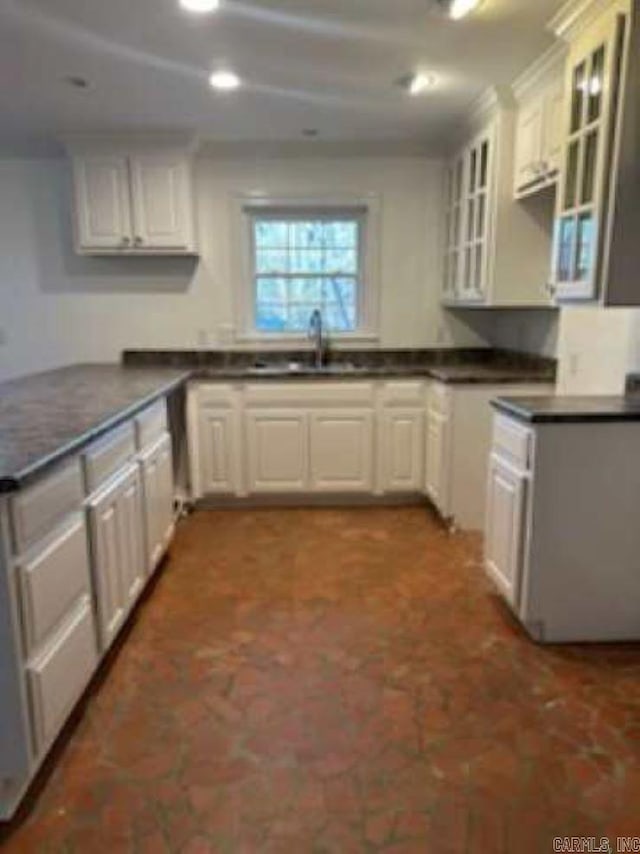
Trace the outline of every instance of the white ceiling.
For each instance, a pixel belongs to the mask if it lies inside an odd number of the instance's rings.
[[[434,12],[435,0],[224,0],[218,13],[204,18],[179,10],[177,0],[0,0],[0,148],[45,150],[59,134],[72,131],[193,130],[214,141],[259,141],[300,140],[304,128],[318,128],[321,140],[432,144],[487,85],[506,85],[552,42],[544,24],[562,4],[561,0],[485,0],[479,11],[462,22],[452,22]],[[434,91],[411,99],[392,83],[413,68],[436,72],[439,81]],[[211,69],[232,67],[246,83],[238,93],[215,94],[206,83]],[[87,90],[73,89],[65,80],[66,75],[81,75],[92,83]]]

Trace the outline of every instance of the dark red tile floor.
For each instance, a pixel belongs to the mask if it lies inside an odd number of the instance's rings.
[[[467,852],[551,852],[553,835],[640,834],[640,646],[541,648],[528,641],[493,594],[482,574],[478,536],[448,536],[424,508],[386,509],[231,511],[199,512],[181,525],[171,556],[150,597],[142,604],[128,637],[95,686],[52,771],[4,843],[8,852],[189,852],[282,852],[286,854],[370,852]]]

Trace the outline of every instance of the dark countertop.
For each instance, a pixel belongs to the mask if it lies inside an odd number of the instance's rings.
[[[640,421],[640,393],[626,396],[552,396],[530,397],[501,397],[491,402],[496,409],[520,420],[530,423],[576,423],[630,421]]]
[[[420,379],[431,378],[447,384],[483,384],[554,383],[554,378],[545,370],[482,365],[434,366],[406,365],[364,366],[336,365],[318,370],[305,367],[293,370],[277,368],[219,367],[205,367],[194,369],[192,373],[193,379],[245,382],[265,380],[287,381],[304,380],[351,379]]]
[[[74,452],[155,400],[169,393],[186,381],[190,372],[171,368],[126,368],[116,365],[78,365],[21,378],[0,384],[0,492],[9,492],[24,486],[53,464]]]

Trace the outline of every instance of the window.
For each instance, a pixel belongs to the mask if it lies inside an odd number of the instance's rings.
[[[255,330],[259,333],[306,333],[312,311],[320,308],[327,329],[335,333],[355,332],[359,324],[359,294],[362,278],[361,248],[363,224],[363,212],[286,212],[253,212],[251,219],[251,239],[253,262],[253,292]]]
[[[330,197],[276,198],[250,194],[235,196],[236,226],[235,238],[238,287],[235,300],[236,333],[239,338],[276,342],[282,340],[303,342],[306,338],[311,314],[316,308],[322,312],[324,325],[333,338],[375,339],[377,335],[378,301],[377,296],[379,201],[377,195]]]

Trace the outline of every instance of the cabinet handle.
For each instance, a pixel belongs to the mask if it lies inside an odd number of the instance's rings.
[[[123,237],[121,243],[122,246],[127,247],[129,246],[131,242],[129,237]]]
[[[143,244],[143,240],[140,236],[136,236],[134,242],[136,246],[140,246]]]
[[[547,282],[545,287],[550,296],[555,296],[556,290],[556,284],[553,282]]]

